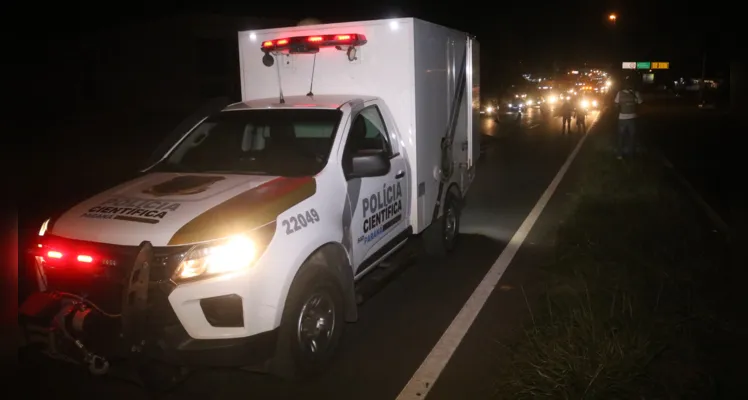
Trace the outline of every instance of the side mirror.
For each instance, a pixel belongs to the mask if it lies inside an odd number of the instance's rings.
[[[390,172],[391,165],[390,160],[387,154],[384,151],[379,150],[375,151],[364,151],[353,155],[351,162],[351,170],[347,178],[358,178],[383,176]]]

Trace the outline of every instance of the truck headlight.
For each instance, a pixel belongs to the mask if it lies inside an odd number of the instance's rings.
[[[236,235],[217,243],[196,247],[189,251],[176,269],[174,276],[174,281],[192,280],[198,278],[205,278],[227,273],[238,272],[250,268],[259,256],[259,250],[255,241],[245,235]]]

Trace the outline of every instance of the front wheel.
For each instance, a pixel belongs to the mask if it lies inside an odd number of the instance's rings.
[[[331,360],[340,341],[344,325],[344,308],[343,293],[336,279],[328,272],[321,270],[308,270],[297,277],[291,287],[281,323],[276,353],[270,372],[287,379],[295,379],[313,376],[323,372]]]

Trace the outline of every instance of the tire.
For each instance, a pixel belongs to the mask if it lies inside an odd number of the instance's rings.
[[[459,236],[459,231],[461,215],[461,210],[459,196],[450,190],[445,197],[443,215],[435,221],[424,231],[422,239],[424,253],[429,257],[443,257],[454,250]]]
[[[344,326],[344,301],[343,292],[334,276],[320,268],[310,268],[296,277],[289,292],[280,327],[275,357],[271,363],[270,372],[286,380],[300,380],[318,375],[326,369],[333,357],[341,339]],[[316,334],[317,351],[311,351],[313,340],[309,340]]]

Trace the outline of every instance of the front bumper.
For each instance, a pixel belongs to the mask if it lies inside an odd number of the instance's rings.
[[[233,286],[240,286],[241,282],[227,285],[205,282],[209,290],[201,290],[202,281],[181,288],[168,279],[175,268],[172,259],[186,250],[181,248],[154,249],[149,259],[150,271],[144,296],[145,304],[137,319],[137,340],[133,343],[125,326],[124,309],[128,266],[136,262],[138,247],[96,244],[96,251],[107,263],[105,270],[89,269],[81,273],[62,266],[45,269],[38,255],[30,255],[29,260],[41,276],[40,285],[44,292],[35,293],[26,301],[46,304],[45,312],[37,311],[40,307],[21,307],[19,323],[28,337],[35,336],[38,344],[39,332],[44,332],[46,344],[54,343],[74,330],[71,326],[76,325],[79,329],[72,334],[92,353],[110,360],[135,357],[177,365],[222,367],[256,365],[273,357],[278,330],[254,327],[251,333],[244,325],[248,315],[255,315],[246,311],[247,299],[237,296]],[[200,339],[188,332],[191,323],[194,330],[195,320],[205,325]],[[67,330],[52,338],[53,327],[66,326],[65,320],[69,321]],[[186,313],[186,305],[190,306],[187,327],[177,315]],[[86,316],[76,317],[71,309],[90,309]],[[210,300],[238,300],[214,304],[211,309]],[[85,299],[80,301],[64,293],[70,293]],[[79,355],[77,349],[72,349],[72,359]],[[81,243],[65,243],[75,247]],[[76,318],[80,319],[76,324],[72,323]],[[66,346],[52,346],[58,349]]]
[[[150,346],[146,346],[144,350],[147,357],[174,365],[218,367],[238,367],[259,364],[273,357],[277,339],[277,329],[242,338],[220,339],[195,339],[189,336],[181,326],[171,326],[163,330],[158,336],[158,340],[152,341]]]

